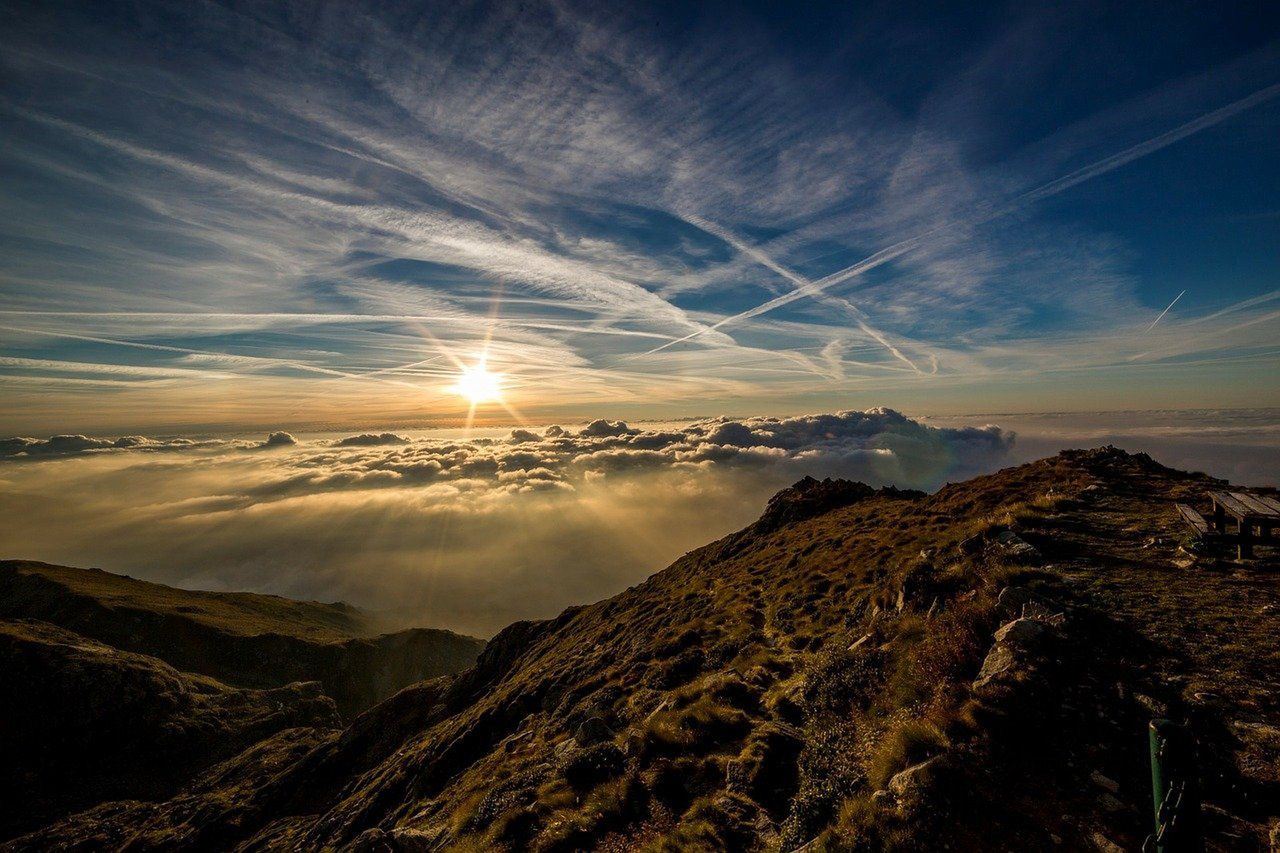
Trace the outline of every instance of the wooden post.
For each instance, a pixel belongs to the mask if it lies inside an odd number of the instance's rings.
[[[1225,514],[1221,505],[1214,499],[1213,515],[1215,531],[1221,534],[1226,534],[1225,521]]]
[[[1243,560],[1243,559],[1252,558],[1251,524],[1242,519],[1238,525],[1238,559]]]

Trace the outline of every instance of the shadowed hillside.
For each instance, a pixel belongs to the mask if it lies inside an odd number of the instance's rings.
[[[300,727],[335,728],[339,722],[335,705],[315,683],[299,683],[268,690],[240,690],[207,678],[179,672],[156,658],[120,651],[40,621],[0,621],[0,771],[0,798],[6,803],[0,833],[34,827],[71,809],[118,798],[163,798],[199,771],[277,732]]]
[[[204,674],[241,687],[270,688],[298,681],[319,681],[347,718],[417,681],[463,670],[474,662],[483,642],[441,629],[416,628],[377,636],[373,617],[345,603],[302,602],[271,595],[187,591],[96,570],[71,568],[28,561],[0,561],[0,618],[36,619],[55,624],[120,649],[154,656],[183,671]]]
[[[1280,816],[1280,562],[1269,548],[1243,566],[1189,547],[1172,506],[1218,481],[1164,468],[1146,457],[1109,449],[1072,452],[924,494],[808,479],[773,498],[761,522],[693,552],[631,590],[548,621],[515,623],[490,641],[471,670],[408,688],[356,718],[344,731],[282,732],[203,774],[167,802],[107,803],[11,843],[10,849],[89,848],[414,851],[423,850],[1098,850],[1136,849],[1149,828],[1151,802],[1146,726],[1154,716],[1187,722],[1198,741],[1207,833],[1213,850],[1264,850]]]

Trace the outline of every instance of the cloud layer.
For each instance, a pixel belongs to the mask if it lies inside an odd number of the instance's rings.
[[[569,604],[599,598],[637,581],[683,552],[752,521],[772,492],[807,474],[928,488],[998,466],[1012,448],[1012,435],[993,426],[931,427],[887,409],[786,418],[708,419],[684,424],[636,425],[601,419],[576,428],[559,426],[459,438],[386,433],[293,439],[295,443],[166,439],[12,440],[29,449],[0,468],[0,535],[10,555],[101,566],[165,582],[219,589],[253,589],[328,600],[342,598],[379,609],[397,609],[406,620],[487,633],[515,619],[549,615]],[[155,455],[162,448],[187,452]]]

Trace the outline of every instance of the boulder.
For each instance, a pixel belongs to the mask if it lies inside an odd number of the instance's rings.
[[[994,633],[995,642],[984,660],[980,672],[971,687],[976,694],[989,694],[1014,683],[1029,681],[1040,673],[1052,660],[1050,652],[1057,635],[1056,629],[1047,621],[1030,617],[1022,617],[1008,622]]]
[[[578,743],[587,746],[614,739],[614,732],[603,719],[597,716],[588,718],[578,727],[575,736]]]
[[[1027,562],[1038,561],[1041,557],[1041,552],[1013,531],[1005,530],[995,536],[994,541],[1005,555],[1016,560]]]

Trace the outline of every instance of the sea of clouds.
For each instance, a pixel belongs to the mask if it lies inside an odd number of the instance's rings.
[[[689,423],[635,426],[609,420],[506,432],[293,436],[280,431],[263,440],[63,436],[0,440],[0,539],[3,555],[100,568],[193,588],[263,591],[322,600],[342,599],[388,613],[394,622],[438,625],[485,636],[516,619],[540,617],[617,592],[693,548],[752,522],[772,493],[806,475],[844,477],[927,489],[1000,466],[1012,449],[1013,435],[995,426],[931,427],[887,408],[786,418],[708,419]]]
[[[513,620],[551,616],[566,606],[601,599],[637,582],[683,553],[754,521],[771,494],[808,474],[927,489],[1068,448],[1115,443],[1178,468],[1199,469],[1246,484],[1274,483],[1280,476],[1280,410],[1014,415],[949,419],[914,419],[887,408],[792,417],[717,418],[678,423],[632,425],[610,420],[533,429],[298,435],[278,431],[264,438],[59,436],[0,440],[0,555],[111,570],[189,588],[260,591],[325,601],[344,600],[387,614],[389,627],[435,625],[487,636]]]

